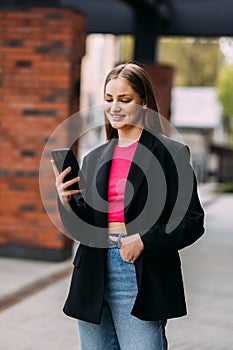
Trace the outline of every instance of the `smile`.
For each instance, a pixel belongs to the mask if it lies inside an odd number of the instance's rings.
[[[110,114],[113,121],[117,121],[121,120],[126,117],[126,115],[120,114]]]

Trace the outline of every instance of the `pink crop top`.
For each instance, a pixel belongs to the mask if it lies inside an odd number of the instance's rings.
[[[114,152],[111,167],[109,179],[108,190],[108,199],[109,203],[108,214],[108,222],[124,222],[124,196],[127,178],[133,157],[138,144],[138,140],[130,145],[125,147],[120,147],[117,145]]]

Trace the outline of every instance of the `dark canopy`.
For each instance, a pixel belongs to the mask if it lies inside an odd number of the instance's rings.
[[[148,27],[158,35],[207,36],[233,36],[233,0],[132,0],[29,0],[0,0],[0,6],[4,6],[8,8],[16,7],[51,6],[65,6],[72,7],[85,13],[87,18],[87,33],[134,34],[138,21],[138,16],[142,18],[144,23],[148,23]]]

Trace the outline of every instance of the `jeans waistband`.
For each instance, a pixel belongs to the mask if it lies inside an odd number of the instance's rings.
[[[127,236],[127,234],[115,233],[108,232],[109,239],[108,240],[109,248],[119,248],[119,238],[122,237],[122,238]],[[112,241],[110,237],[116,237],[118,240],[115,242]]]

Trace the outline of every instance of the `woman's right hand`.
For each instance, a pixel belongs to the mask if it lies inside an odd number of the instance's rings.
[[[70,201],[72,197],[72,196],[76,194],[81,192],[83,190],[69,190],[68,187],[78,182],[79,181],[79,177],[73,179],[65,182],[63,182],[66,175],[71,171],[71,167],[66,168],[63,172],[59,173],[59,172],[55,164],[54,160],[51,160],[51,162],[55,176],[56,180],[55,184],[59,198],[63,206],[68,210],[70,210],[69,200]]]

